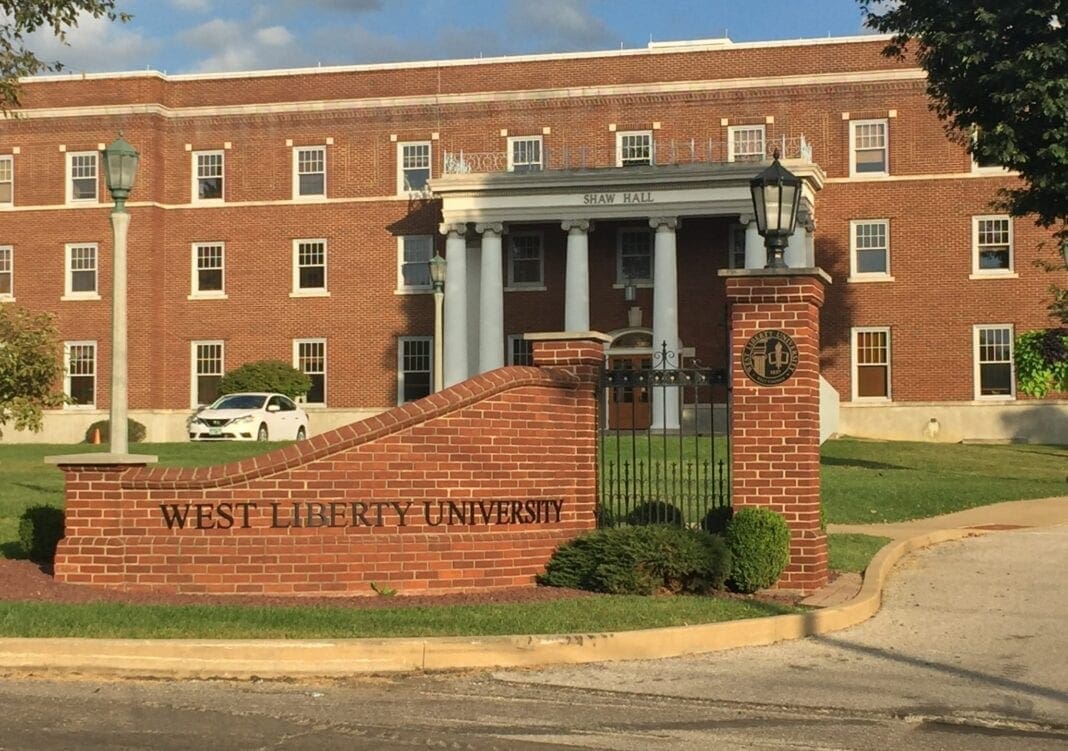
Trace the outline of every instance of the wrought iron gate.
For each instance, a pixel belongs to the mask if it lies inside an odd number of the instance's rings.
[[[696,361],[675,362],[676,354],[667,350],[665,342],[652,356],[610,356],[600,381],[601,431],[599,453],[599,526],[667,523],[718,530],[730,514],[730,443],[729,386],[726,368],[707,368]]]

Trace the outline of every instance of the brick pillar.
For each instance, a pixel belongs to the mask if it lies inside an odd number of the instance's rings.
[[[819,333],[819,310],[824,300],[824,282],[831,280],[821,269],[720,271],[726,277],[726,294],[731,318],[732,440],[732,504],[736,510],[748,506],[765,506],[783,514],[791,530],[790,562],[777,586],[787,589],[813,591],[828,582],[826,533],[820,526]]]

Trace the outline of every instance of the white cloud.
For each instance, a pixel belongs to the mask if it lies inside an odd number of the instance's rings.
[[[591,13],[588,0],[511,0],[508,12],[508,22],[514,34],[521,34],[538,47],[560,51],[580,49],[602,49],[614,47],[620,38],[602,21]]]
[[[266,46],[277,47],[281,47],[291,43],[295,40],[293,36],[284,26],[274,26],[266,28],[260,29],[255,32],[255,39],[257,43]]]
[[[180,34],[182,41],[191,47],[205,52],[209,55],[193,67],[198,72],[222,72],[294,67],[312,64],[292,33],[282,25],[250,29],[247,23],[214,19]]]
[[[67,46],[59,41],[49,29],[40,29],[27,36],[27,47],[35,52],[39,58],[47,62],[60,61],[63,65],[64,72],[95,72],[142,69],[148,64],[159,47],[158,42],[132,31],[119,22],[112,22],[105,18],[95,18],[84,14],[79,17],[77,26],[71,28],[67,34]]]
[[[180,10],[194,12],[206,12],[211,8],[211,4],[210,0],[170,0],[171,5]]]

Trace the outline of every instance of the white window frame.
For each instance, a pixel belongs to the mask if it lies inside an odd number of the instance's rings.
[[[401,196],[408,196],[414,194],[420,194],[426,191],[427,187],[409,189],[405,187],[405,176],[406,172],[405,161],[405,149],[411,147],[426,147],[426,157],[427,185],[433,176],[433,148],[432,141],[414,141],[398,142],[396,151],[397,181],[397,194]],[[425,169],[422,167],[412,167],[409,169]]]
[[[307,400],[307,395],[299,397],[297,401],[302,404],[326,407],[327,401],[327,390],[328,386],[327,371],[327,340],[323,338],[293,339],[293,367],[308,375],[322,374],[323,384],[323,400],[313,402]],[[302,367],[303,363],[300,350],[302,345],[311,345],[322,346],[322,371],[312,371],[306,370]]]
[[[767,144],[766,125],[762,124],[728,126],[728,147],[727,152],[728,162],[743,161],[762,161],[766,156]],[[759,152],[749,152],[741,154],[736,154],[736,147],[739,143],[738,138],[739,133],[759,131],[761,148]]]
[[[0,302],[10,302],[15,300],[14,269],[14,248],[10,245],[0,246],[0,278],[8,276],[8,292],[3,292],[0,286]]]
[[[405,264],[405,245],[409,239],[424,239],[429,243],[430,257],[427,261],[434,257],[434,235],[398,235],[397,240],[397,283],[396,292],[401,293],[423,293],[432,292],[433,285],[429,278],[429,266],[427,270],[428,280],[425,285],[411,284],[406,284],[403,272]],[[418,262],[412,260],[413,264]]]
[[[974,399],[985,401],[1010,401],[1016,399],[1014,353],[1014,328],[1012,324],[975,324],[973,328],[973,371]],[[983,330],[998,330],[1007,331],[1008,337],[1008,363],[1010,371],[1009,384],[1009,394],[982,394],[981,373],[981,365],[986,364],[999,364],[1006,361],[996,360],[983,361],[980,343],[980,335]]]
[[[0,155],[0,175],[2,175],[3,170],[2,165],[7,165],[6,169],[8,176],[6,180],[0,176],[0,185],[9,184],[10,199],[6,201],[0,200],[0,207],[9,207],[14,205],[14,155]]]
[[[293,201],[312,201],[325,199],[327,195],[327,150],[325,145],[306,145],[304,146],[294,146],[292,150],[292,181]],[[302,174],[322,174],[322,193],[301,193],[300,178]],[[300,157],[302,152],[319,152],[322,164],[322,170],[314,172],[301,172],[301,166]]]
[[[636,131],[620,131],[616,132],[616,167],[631,166],[643,166],[655,164],[655,148],[652,130],[640,130]],[[643,137],[647,139],[648,157],[647,161],[640,162],[634,161],[633,163],[625,165],[624,152],[624,140],[628,138],[634,138],[637,137]]]
[[[865,120],[849,120],[849,177],[868,178],[889,177],[889,119],[867,119]],[[880,171],[860,172],[857,168],[857,155],[858,149],[856,141],[858,127],[881,125],[883,130],[883,150],[884,169]],[[865,150],[875,151],[877,148],[866,148]]]
[[[71,397],[71,348],[76,347],[92,347],[92,371],[91,376],[93,380],[93,399],[91,403],[82,404],[64,403],[63,410],[95,410],[99,391],[99,381],[97,369],[98,355],[98,349],[96,340],[80,340],[64,342],[64,380],[63,391],[66,396]]]
[[[434,363],[434,344],[432,336],[399,336],[397,340],[397,404],[401,405],[407,403],[404,399],[405,373],[404,364],[404,347],[407,342],[424,341],[428,343],[428,363],[429,383],[429,393],[433,393],[434,375],[433,369]]]
[[[544,149],[543,136],[539,135],[523,136],[507,137],[507,168],[509,172],[536,172],[544,169]],[[522,143],[537,144],[538,157],[537,161],[515,162],[516,147]]]
[[[98,243],[66,243],[65,248],[65,267],[64,278],[65,282],[64,293],[60,300],[100,300],[100,252]],[[93,258],[94,288],[90,291],[73,291],[73,278],[72,257],[74,249],[93,249]],[[89,269],[79,269],[79,271],[86,271]]]
[[[191,159],[191,202],[199,204],[217,204],[225,202],[226,192],[226,159],[225,150],[202,150],[192,152]],[[200,169],[199,158],[203,156],[218,156],[220,160],[220,178],[221,182],[219,198],[200,198],[199,193]]]
[[[543,237],[541,233],[536,231],[521,231],[517,232],[509,232],[507,238],[506,256],[507,272],[507,289],[516,290],[539,291],[545,290],[544,261],[545,254]],[[514,240],[518,238],[535,238],[537,242],[538,258],[538,279],[534,282],[521,282],[515,280],[514,255]]]
[[[733,224],[729,226],[727,254],[728,268],[733,269],[745,269],[745,246],[746,226],[741,224]],[[740,254],[735,253],[740,250]]]
[[[869,326],[851,328],[850,354],[851,364],[851,397],[853,402],[872,402],[883,403],[892,401],[892,359],[893,345],[891,328],[887,326],[878,327]],[[861,333],[884,333],[886,337],[886,396],[859,396],[859,371],[860,365],[858,355],[858,338]],[[864,365],[877,365],[872,362]]]
[[[327,239],[322,238],[301,238],[292,240],[292,290],[289,297],[318,297],[329,296],[329,270],[328,261],[329,255]],[[322,287],[309,287],[305,288],[300,286],[300,248],[301,244],[322,244],[322,252],[323,283]]]
[[[849,281],[894,281],[891,271],[890,244],[891,240],[889,219],[861,219],[850,221],[850,274]],[[882,225],[885,240],[883,251],[885,255],[886,271],[870,272],[859,271],[858,246],[858,230],[861,226]],[[863,250],[876,250],[876,248],[863,248]]]
[[[653,287],[655,253],[654,232],[652,228],[647,229],[638,227],[625,227],[618,229],[616,237],[616,287],[620,288],[624,287],[629,283],[637,287]],[[649,249],[649,268],[650,276],[646,278],[636,278],[628,280],[623,273],[623,236],[631,233],[636,234],[640,233],[648,235]]]
[[[65,156],[66,166],[66,185],[65,189],[66,203],[71,204],[98,204],[100,197],[100,154],[96,151],[80,151],[76,152],[66,152]],[[94,161],[94,195],[90,198],[75,198],[73,185],[74,175],[74,158],[87,157],[91,156]]]
[[[516,346],[518,343],[531,344],[526,341],[523,334],[511,334],[507,336],[507,348],[506,352],[508,365],[513,366],[520,364],[525,365],[533,365],[533,352],[531,355],[531,363],[516,363]],[[532,350],[532,346],[529,348]]]
[[[198,378],[201,374],[198,368],[199,363],[198,348],[202,346],[219,346],[219,374],[220,379],[225,373],[225,362],[226,348],[224,340],[196,340],[190,342],[190,402],[191,408],[195,409],[203,404],[198,401],[199,390],[198,385]],[[217,375],[213,373],[206,373],[202,375]]]
[[[1014,235],[1014,223],[1011,216],[1004,214],[980,215],[972,217],[972,270],[971,279],[992,277],[1015,278],[1019,275],[1014,271],[1015,258]],[[1007,268],[984,269],[980,267],[980,223],[989,221],[1001,221],[1007,223],[1008,247],[1008,253],[1009,259]]]
[[[188,299],[227,299],[226,288],[226,255],[225,242],[199,242],[191,244],[191,285]],[[219,270],[221,275],[221,290],[200,290],[200,282],[199,273],[201,269],[199,263],[199,251],[203,248],[219,248],[220,254],[221,266]]]

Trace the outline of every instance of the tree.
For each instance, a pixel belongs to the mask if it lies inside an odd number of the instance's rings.
[[[94,18],[106,17],[111,20],[127,21],[131,16],[115,11],[116,0],[0,0],[0,89],[0,112],[19,104],[19,77],[35,75],[44,72],[56,72],[62,69],[62,63],[44,61],[25,46],[25,36],[40,28],[48,28],[61,42],[65,42],[68,30],[77,26],[79,14],[87,14]]]
[[[305,395],[312,386],[310,377],[296,368],[283,361],[264,360],[244,364],[224,375],[220,384],[220,394],[226,394],[244,392],[275,392],[294,398]]]
[[[46,313],[34,313],[10,304],[1,304],[0,309],[0,428],[12,421],[15,429],[39,431],[42,426],[42,413],[43,409],[60,407],[67,398],[54,390],[63,373],[60,347],[53,317]]]

